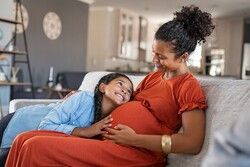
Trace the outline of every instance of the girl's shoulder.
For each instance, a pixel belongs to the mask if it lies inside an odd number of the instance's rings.
[[[94,93],[90,91],[81,91],[77,92],[79,95],[79,99],[82,101],[88,101],[86,100],[90,101],[93,101],[94,97]]]
[[[94,93],[90,91],[79,91],[74,94],[77,96],[79,96],[84,97],[82,96],[87,97],[94,97]]]
[[[65,101],[72,102],[80,102],[93,101],[94,97],[94,93],[90,91],[79,91],[75,93],[68,97]]]
[[[81,95],[93,97],[94,95],[94,93],[90,91],[79,91],[79,92]]]

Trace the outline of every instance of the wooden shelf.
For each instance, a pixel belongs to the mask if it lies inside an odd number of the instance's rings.
[[[4,81],[0,81],[0,86],[29,86],[32,84],[27,82],[26,83],[24,82],[12,82]]]
[[[7,66],[7,67],[11,65],[9,64],[0,64],[0,68],[2,66]]]
[[[35,98],[35,94],[33,85],[33,81],[31,73],[31,69],[29,60],[29,56],[27,44],[28,44],[24,27],[24,21],[22,13],[20,21],[18,18],[18,8],[22,6],[21,0],[17,0],[16,2],[15,11],[16,11],[15,15],[15,19],[0,17],[0,22],[4,23],[5,24],[13,24],[11,25],[16,27],[15,28],[12,35],[14,36],[7,42],[3,48],[0,48],[0,56],[11,56],[13,57],[13,61],[10,64],[10,66],[16,66],[16,63],[22,63],[26,64],[28,69],[28,73],[24,75],[28,75],[29,79],[29,81],[25,82],[11,82],[11,80],[0,81],[0,86],[12,86],[10,87],[19,86],[28,86],[31,88],[32,92],[32,97]],[[19,26],[17,25],[22,25],[21,27],[23,31],[22,34],[23,42],[24,50],[19,51],[17,48],[17,29],[18,30],[16,26]],[[13,48],[15,49],[6,49],[12,41],[16,41],[16,42],[13,43]],[[24,60],[16,60],[16,56],[18,56],[20,55],[24,56],[21,58],[20,56],[20,59],[26,59]],[[13,90],[11,90],[11,97],[10,97],[12,100],[13,96]],[[0,66],[1,68],[1,64]]]
[[[7,23],[14,24],[21,24],[21,22],[19,22],[7,19],[1,18],[0,17],[0,21]]]
[[[0,54],[9,54],[22,55],[27,55],[27,53],[26,52],[14,51],[10,51],[0,50]]]
[[[223,63],[205,63],[206,66],[209,66],[214,65],[219,66],[223,65]]]

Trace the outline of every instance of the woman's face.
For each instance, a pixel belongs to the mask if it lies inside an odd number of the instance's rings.
[[[104,93],[103,99],[104,98],[111,100],[110,101],[116,105],[120,105],[125,103],[129,101],[132,95],[133,89],[132,83],[126,78],[124,77],[119,77],[117,78],[112,80],[110,83],[106,84],[101,84],[102,88],[103,87],[101,91]]]
[[[155,66],[158,70],[161,70],[165,72],[168,71],[177,71],[182,63],[182,62],[181,58],[177,58],[176,59],[175,54],[172,50],[172,49],[171,45],[163,41],[159,40],[154,40],[153,46],[152,48],[153,58],[153,62]]]

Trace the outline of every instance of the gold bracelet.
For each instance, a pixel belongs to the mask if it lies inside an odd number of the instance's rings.
[[[171,143],[172,145],[171,140],[171,136],[169,135],[163,135],[161,139],[161,143],[163,152],[166,154],[172,153],[171,152]]]

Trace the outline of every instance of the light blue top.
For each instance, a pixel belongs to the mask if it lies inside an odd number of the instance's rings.
[[[84,92],[77,93],[62,103],[62,104],[55,107],[42,119],[40,124],[38,128],[40,130],[53,130],[66,133],[67,134],[71,134],[74,128],[79,127],[86,127],[90,126],[93,122],[94,120],[94,94],[90,92],[86,92],[82,91]]]
[[[18,109],[8,124],[4,132],[1,145],[1,148],[8,148],[11,146],[12,142],[17,135],[23,132],[37,129],[52,130],[63,132],[69,135],[75,127],[88,127],[93,123],[94,119],[94,94],[91,92],[82,91],[75,94],[70,97],[62,103],[54,103],[47,105],[42,104],[29,106]]]

